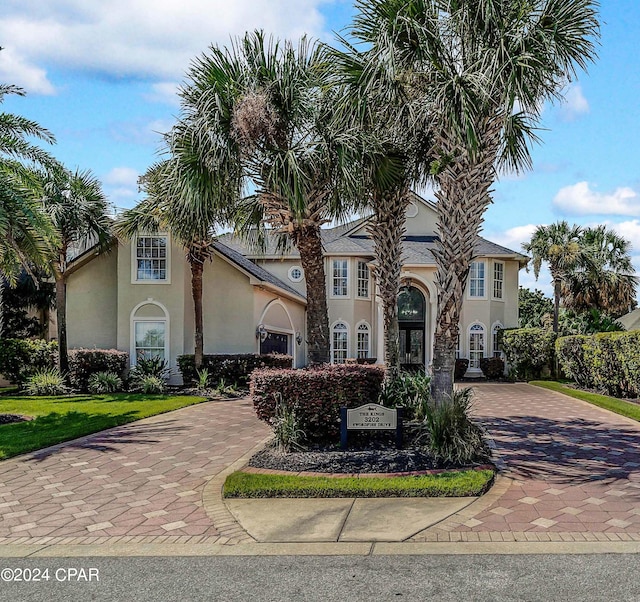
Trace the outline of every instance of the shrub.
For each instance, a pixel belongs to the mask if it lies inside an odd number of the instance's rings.
[[[136,390],[138,390],[145,394],[161,394],[165,392],[166,388],[165,381],[160,377],[152,375],[145,375],[136,380]]]
[[[304,439],[304,432],[300,427],[298,418],[295,411],[284,402],[281,396],[277,396],[274,417],[271,424],[274,434],[276,443],[280,451],[287,453],[293,449],[302,449],[301,443]]]
[[[0,339],[0,373],[10,382],[22,386],[30,376],[39,371],[55,367],[57,356],[57,345],[55,341],[49,342],[39,339],[30,340],[26,339]]]
[[[556,334],[549,330],[538,328],[524,328],[522,329],[511,329],[502,331],[502,347],[511,370],[516,378],[526,380],[539,378],[545,369],[552,371]]]
[[[466,373],[468,369],[469,364],[469,360],[464,358],[457,358],[455,362],[454,373],[454,379],[459,380],[463,378]]]
[[[209,375],[208,381],[209,385],[218,383],[223,380],[228,383],[234,383],[239,386],[246,386],[253,370],[260,368],[291,368],[293,358],[289,355],[275,354],[262,355],[256,354],[221,355],[204,355],[201,370],[206,369]],[[177,358],[178,367],[185,385],[195,385],[198,381],[198,376],[195,366],[195,360],[194,355],[182,355]]]
[[[423,420],[426,415],[426,410],[430,397],[430,384],[431,378],[423,373],[414,374],[405,372],[400,374],[397,378],[390,380],[384,382],[378,401],[383,406],[392,408],[400,406],[405,408],[405,419],[409,419]]]
[[[565,374],[581,386],[596,389],[610,396],[633,398],[640,397],[640,330],[629,332],[619,332],[601,333],[589,336],[560,337],[556,344],[558,359]]]
[[[94,394],[107,394],[116,392],[122,390],[123,384],[122,380],[115,372],[98,372],[91,375],[88,380],[88,390]]]
[[[288,369],[260,369],[253,372],[250,382],[250,389],[254,405],[258,418],[272,424],[275,416],[278,394],[295,413],[299,421],[299,428],[304,432],[307,439],[328,440],[336,438],[340,430],[340,407],[351,408],[376,401],[379,397],[384,377],[384,370],[378,367],[359,365],[338,365],[298,370]]]
[[[136,363],[131,369],[129,376],[131,390],[140,390],[146,393],[152,393],[157,391],[145,390],[145,386],[151,389],[157,388],[156,385],[159,381],[162,390],[156,392],[164,392],[165,386],[165,380],[169,379],[170,370],[167,362],[157,355],[150,358],[139,358]]]
[[[26,391],[28,395],[39,396],[54,396],[63,395],[69,391],[64,382],[64,378],[56,368],[46,368],[38,370],[27,379],[26,386]]]
[[[430,405],[425,423],[429,439],[429,448],[437,461],[446,464],[464,465],[487,460],[492,455],[485,439],[484,430],[471,419],[470,415],[472,407],[472,388],[454,391],[451,397],[439,403]]]
[[[485,377],[490,380],[496,380],[501,378],[504,376],[505,364],[501,357],[480,358],[480,367]]]
[[[123,379],[128,365],[129,356],[127,352],[121,351],[114,349],[73,349],[69,351],[69,382],[73,388],[82,391],[89,391],[89,379],[91,375],[100,372],[108,372],[116,374],[119,378]]]

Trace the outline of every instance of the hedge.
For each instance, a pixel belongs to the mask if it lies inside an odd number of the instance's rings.
[[[494,356],[494,357],[480,358],[480,367],[485,377],[490,380],[496,380],[504,377],[505,364],[501,357]]]
[[[538,378],[542,375],[545,369],[553,371],[554,354],[556,334],[550,330],[539,328],[524,328],[520,329],[506,329],[502,331],[502,340],[501,344],[507,361],[514,377],[526,380]]]
[[[559,338],[556,344],[556,350],[559,362],[564,373],[582,387],[595,389],[613,397],[626,398],[640,398],[640,331],[629,332],[618,332],[600,333],[589,336],[572,336]]]
[[[20,386],[37,370],[54,367],[57,360],[57,345],[55,341],[49,342],[39,339],[6,339],[0,339],[0,373],[4,378],[12,383]]]
[[[124,380],[126,371],[129,365],[129,353],[113,349],[71,349],[68,354],[69,358],[69,382],[73,388],[84,392],[88,391],[88,381],[91,375],[98,372],[111,372],[117,374],[120,378]]]
[[[246,386],[253,371],[260,368],[291,368],[293,359],[290,355],[276,354],[261,355],[257,354],[214,354],[204,355],[202,367],[207,369],[209,374],[208,385],[217,385],[222,379],[226,383],[241,386]],[[185,385],[192,385],[197,382],[198,376],[195,367],[195,358],[193,354],[187,354],[177,357],[177,363]]]
[[[288,369],[273,370],[265,369],[257,370],[251,375],[250,390],[253,402],[258,418],[271,424],[275,414],[276,403],[281,401],[294,411],[299,421],[299,426],[308,440],[329,440],[338,438],[340,430],[340,407],[355,407],[377,401],[381,391],[384,378],[384,369],[376,366],[356,365],[337,365],[298,370]]]

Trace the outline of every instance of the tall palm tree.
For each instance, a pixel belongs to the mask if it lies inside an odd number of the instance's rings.
[[[41,189],[40,198],[42,208],[53,225],[55,237],[48,240],[48,267],[55,280],[57,320],[57,329],[59,352],[58,366],[61,373],[67,374],[69,369],[68,356],[66,311],[66,292],[68,276],[68,262],[72,255],[95,245],[99,251],[108,249],[112,242],[111,220],[109,216],[109,204],[96,177],[89,170],[72,172],[59,165],[39,173]]]
[[[432,170],[437,185],[439,246],[435,253],[437,263],[438,311],[434,341],[432,393],[437,401],[452,393],[454,364],[463,294],[483,215],[491,200],[490,191],[500,169],[521,170],[530,166],[529,142],[536,139],[533,127],[538,123],[543,102],[560,97],[565,82],[595,57],[594,42],[599,33],[595,2],[587,0],[382,0],[358,0],[356,23],[382,59],[387,59],[389,90],[405,87],[418,123],[428,124],[434,138]]]
[[[36,281],[31,268],[32,263],[43,265],[46,248],[46,239],[51,237],[53,233],[50,224],[31,193],[36,183],[32,169],[33,165],[51,165],[56,162],[48,153],[28,140],[35,138],[51,144],[55,142],[53,134],[35,122],[18,115],[2,112],[0,116],[0,271],[12,285],[23,269]],[[25,95],[20,87],[0,84],[0,105],[9,94]]]
[[[203,288],[203,275],[205,263],[213,257],[214,230],[217,224],[224,221],[224,212],[219,201],[212,198],[212,193],[220,190],[221,169],[212,174],[194,159],[190,164],[185,161],[189,144],[189,135],[183,124],[179,124],[172,134],[175,149],[180,144],[181,153],[151,167],[141,180],[147,197],[132,209],[126,210],[118,217],[114,229],[119,236],[129,239],[140,233],[152,233],[162,230],[169,230],[174,240],[184,247],[191,272],[191,285],[194,308],[194,358],[197,371],[202,367],[204,351]],[[194,196],[206,195],[210,202],[202,205],[193,202]],[[223,199],[235,204],[228,187]],[[240,181],[236,180],[236,197],[240,194]],[[229,181],[233,179],[230,173],[225,172]],[[198,205],[201,210],[196,212]]]
[[[580,241],[582,245],[588,249],[589,262],[585,265],[579,265],[567,274],[562,292],[565,306],[579,312],[596,309],[614,317],[618,317],[629,311],[634,300],[638,282],[630,255],[630,243],[611,229],[601,225],[596,227],[583,229]]]
[[[530,255],[535,277],[538,278],[543,261],[549,264],[554,290],[553,331],[557,333],[559,312],[563,284],[571,272],[578,266],[590,263],[589,256],[589,251],[581,242],[582,230],[579,226],[574,225],[570,226],[565,220],[550,225],[537,227],[529,242],[522,245],[523,250]]]
[[[241,154],[244,171],[256,190],[240,208],[243,217],[235,221],[255,233],[252,227],[259,223],[271,235],[289,240],[299,251],[307,288],[307,343],[310,363],[324,363],[330,360],[330,345],[325,270],[320,228],[325,222],[345,215],[347,202],[356,197],[349,192],[355,182],[354,162],[349,159],[348,146],[341,142],[341,134],[333,129],[331,93],[325,82],[326,60],[320,46],[303,38],[297,47],[290,43],[267,40],[261,32],[248,33],[229,49],[212,48],[195,62],[188,75],[188,85],[182,90],[182,104],[185,121],[200,135],[196,146],[204,164],[215,164],[220,150],[214,141],[222,139]]]

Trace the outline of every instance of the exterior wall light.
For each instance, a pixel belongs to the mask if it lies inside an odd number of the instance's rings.
[[[259,324],[256,329],[256,338],[260,339],[261,343],[265,341],[268,335],[267,329],[266,328],[263,324]]]

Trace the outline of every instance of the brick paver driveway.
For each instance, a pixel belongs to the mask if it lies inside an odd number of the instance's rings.
[[[217,522],[215,512],[207,513],[203,507],[203,492],[206,482],[264,439],[270,430],[257,420],[251,404],[245,400],[208,402],[119,427],[78,440],[0,463],[0,543],[34,542],[34,538],[55,543],[162,541],[188,542],[219,541],[228,527],[238,528],[222,514]]]
[[[525,384],[481,384],[476,387],[476,413],[489,431],[497,446],[497,458],[503,466],[505,478],[486,497],[475,504],[474,511],[454,516],[446,522],[416,536],[413,540],[477,541],[532,540],[537,541],[640,540],[640,424],[566,396]]]

